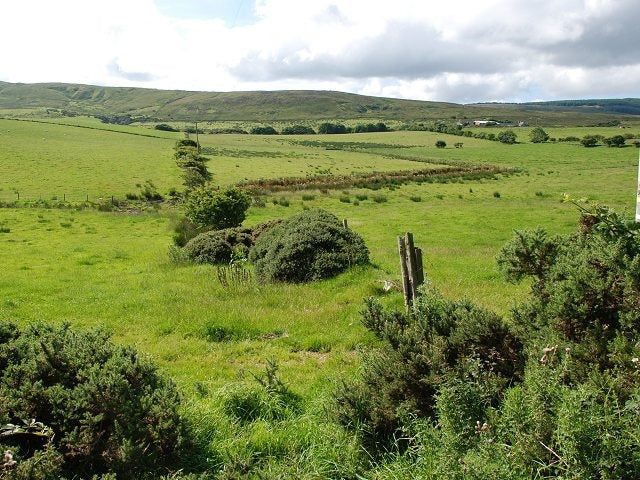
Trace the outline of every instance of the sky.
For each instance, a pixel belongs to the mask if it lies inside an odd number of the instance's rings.
[[[570,99],[640,97],[640,0],[211,0],[0,0],[0,81],[21,83],[58,82],[203,91],[230,91],[298,89],[331,90],[386,97],[466,103],[494,101],[505,102]]]

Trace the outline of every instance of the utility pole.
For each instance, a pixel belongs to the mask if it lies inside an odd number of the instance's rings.
[[[638,174],[638,186],[636,204],[636,222],[640,223],[640,151],[639,153]]]

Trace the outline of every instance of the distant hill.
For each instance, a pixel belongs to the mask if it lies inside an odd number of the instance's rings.
[[[22,84],[0,82],[0,115],[9,116],[41,115],[45,114],[107,116],[123,115],[155,121],[252,121],[256,122],[345,119],[372,119],[414,122],[440,119],[450,122],[480,119],[492,119],[509,122],[526,122],[532,125],[591,125],[624,122],[640,123],[640,99],[593,100],[515,104],[461,104],[385,98],[330,91],[295,91],[207,92],[111,87],[56,83]]]

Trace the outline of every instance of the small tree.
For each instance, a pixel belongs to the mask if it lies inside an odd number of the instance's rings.
[[[545,142],[549,140],[549,135],[540,127],[536,127],[530,132],[529,136],[532,143],[541,143]]]
[[[435,145],[436,147],[441,149],[446,147],[446,142],[442,140],[439,140],[435,142]]]
[[[219,190],[209,185],[195,188],[189,195],[185,203],[185,211],[187,218],[197,226],[215,229],[219,229],[237,227],[244,221],[250,202],[249,198],[245,192],[233,187],[223,190]]]
[[[580,141],[583,146],[589,148],[594,147],[598,144],[598,139],[594,136],[588,135],[586,135]]]
[[[615,135],[615,136],[603,139],[604,144],[608,146],[609,147],[623,147],[625,144],[626,139],[621,135]]]
[[[515,144],[516,142],[516,133],[511,130],[504,130],[506,131],[501,131],[497,136],[497,140],[505,144]]]

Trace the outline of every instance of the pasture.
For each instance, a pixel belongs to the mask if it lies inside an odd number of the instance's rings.
[[[250,179],[290,176],[342,174],[424,168],[418,157],[438,166],[458,162],[520,168],[518,174],[489,179],[401,185],[378,189],[346,188],[342,190],[281,192],[264,198],[264,206],[251,206],[245,225],[288,216],[309,207],[322,207],[349,221],[349,226],[365,238],[373,265],[354,269],[333,279],[302,285],[246,285],[231,290],[218,283],[215,266],[174,265],[167,255],[175,209],[167,206],[152,212],[106,213],[88,209],[0,208],[0,265],[0,317],[23,324],[39,320],[83,326],[106,326],[118,342],[134,345],[160,363],[185,392],[190,411],[223,424],[211,441],[241,450],[259,439],[267,443],[277,437],[286,444],[292,425],[242,432],[223,420],[218,397],[240,374],[261,371],[268,359],[277,359],[282,380],[302,397],[310,412],[321,412],[320,403],[339,376],[357,369],[359,348],[378,342],[359,322],[363,297],[379,296],[386,305],[403,306],[400,293],[382,291],[383,280],[399,281],[396,236],[410,230],[424,253],[426,276],[448,298],[466,297],[503,315],[527,293],[528,285],[507,285],[496,270],[494,256],[514,230],[542,226],[552,233],[572,232],[579,216],[576,207],[560,201],[563,194],[596,200],[632,214],[635,205],[638,153],[637,148],[585,148],[576,143],[530,144],[526,130],[517,130],[520,143],[513,145],[427,132],[399,132],[339,135],[290,136],[204,135],[200,138],[215,184],[228,185]],[[153,180],[162,194],[181,185],[172,149],[178,135],[132,127],[97,129],[74,126],[0,120],[0,199],[12,199],[17,190],[33,197],[124,195],[146,180]],[[299,428],[310,432],[322,422],[320,414],[302,419]],[[618,131],[602,127],[579,131],[612,136]],[[553,136],[574,135],[576,129],[549,129]],[[446,149],[434,148],[438,138],[447,141]],[[81,126],[100,127],[77,119]],[[452,148],[460,140],[463,148]]]

